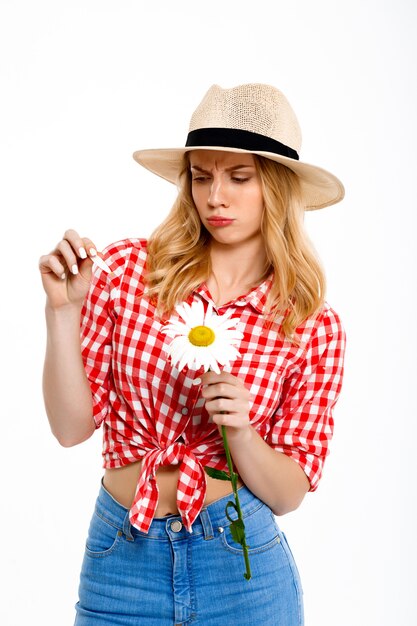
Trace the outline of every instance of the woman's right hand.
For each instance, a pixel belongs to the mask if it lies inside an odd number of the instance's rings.
[[[75,230],[70,229],[66,231],[62,239],[50,254],[41,256],[39,263],[42,281],[47,297],[47,306],[57,309],[67,305],[76,305],[81,307],[89,289],[92,272],[93,259],[97,254],[96,247],[89,238],[81,238]]]

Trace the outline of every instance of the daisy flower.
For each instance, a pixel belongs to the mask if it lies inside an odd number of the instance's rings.
[[[185,302],[176,306],[176,311],[181,319],[171,319],[161,331],[172,339],[167,349],[173,365],[181,370],[187,365],[190,370],[197,370],[203,367],[205,372],[211,370],[219,374],[220,370],[219,365],[224,367],[240,355],[236,347],[243,337],[243,333],[237,330],[236,326],[239,320],[232,318],[233,311],[229,310],[225,315],[218,315],[213,312],[213,308],[210,303],[205,313],[203,301],[197,301],[190,305]]]
[[[239,320],[231,317],[234,311],[229,310],[225,315],[216,315],[210,303],[205,313],[202,301],[197,301],[190,305],[184,302],[176,307],[176,311],[181,320],[171,318],[165,327],[160,330],[173,340],[166,349],[174,367],[181,371],[186,365],[192,370],[197,370],[203,367],[205,372],[211,370],[220,375],[219,365],[224,366],[228,364],[240,355],[236,347],[243,337],[243,333],[237,330],[236,326]],[[222,425],[221,430],[229,473],[208,467],[205,468],[207,474],[213,478],[231,481],[235,501],[228,501],[225,512],[230,522],[230,530],[234,540],[242,546],[246,567],[245,578],[250,581],[251,575],[248,550],[245,533],[245,527],[239,500],[237,483],[238,475],[234,470],[226,433],[226,427]],[[231,519],[229,512],[232,508],[238,519]]]

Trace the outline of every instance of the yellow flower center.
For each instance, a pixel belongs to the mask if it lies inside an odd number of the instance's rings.
[[[207,347],[213,343],[215,339],[215,335],[214,331],[210,328],[205,326],[197,326],[192,328],[188,336],[190,343],[195,346],[203,347]]]

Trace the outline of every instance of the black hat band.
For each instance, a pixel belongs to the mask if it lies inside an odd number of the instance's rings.
[[[269,152],[296,160],[299,160],[299,155],[295,150],[278,141],[266,136],[246,130],[229,128],[201,128],[189,132],[186,143],[186,147],[199,147],[203,146],[236,148],[250,151]]]

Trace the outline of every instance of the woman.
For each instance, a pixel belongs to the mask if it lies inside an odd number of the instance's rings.
[[[50,254],[39,260],[47,300],[46,313],[48,337],[44,374],[44,399],[52,431],[64,447],[85,441],[102,422],[104,430],[104,477],[89,530],[81,576],[76,624],[165,625],[194,623],[207,626],[259,624],[289,626],[303,624],[302,591],[298,572],[285,538],[273,517],[297,509],[307,492],[317,489],[333,428],[332,410],[341,389],[344,334],[337,314],[324,301],[324,275],[303,231],[303,210],[320,208],[342,200],[344,190],[339,180],[325,170],[299,162],[300,128],[289,103],[280,91],[268,85],[250,84],[228,89],[212,86],[192,116],[186,149],[136,151],[134,157],[142,166],[179,185],[178,198],[169,216],[148,241],[133,238],[111,245],[98,256],[93,242],[71,230]],[[181,302],[213,309],[218,316],[234,314],[243,333],[238,357],[220,372],[176,368],[167,355],[170,341],[164,330],[168,322],[178,320]],[[203,468],[227,469],[220,429],[225,426],[230,450],[239,479],[239,494],[249,552],[252,579],[243,578],[242,546],[232,534],[225,508],[232,492],[230,482],[214,478]],[[108,266],[109,271],[92,265],[99,256]]]

